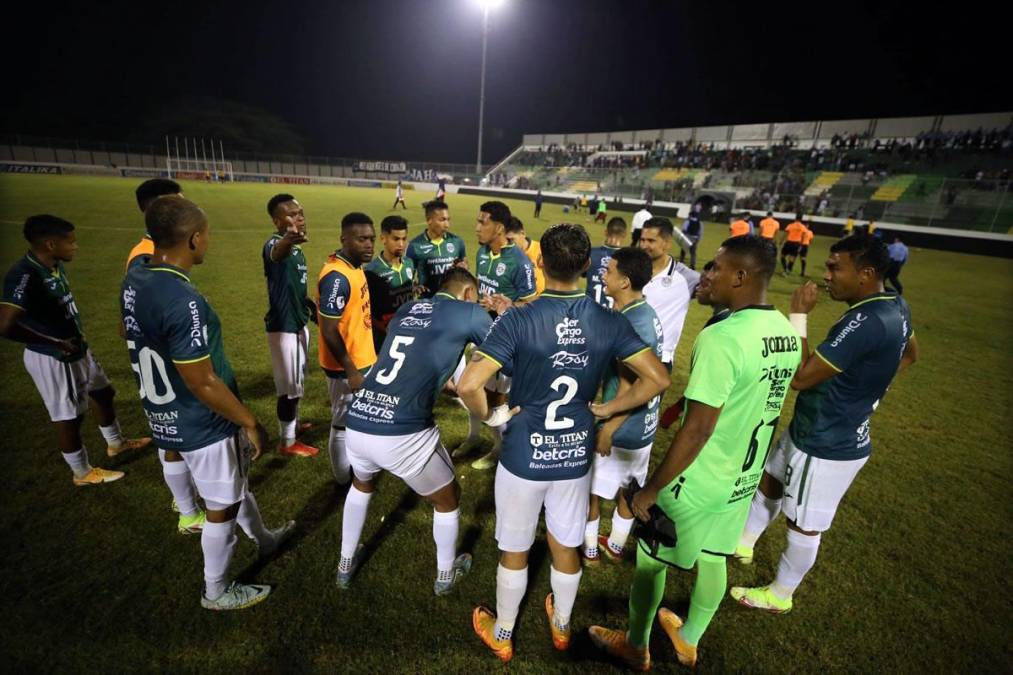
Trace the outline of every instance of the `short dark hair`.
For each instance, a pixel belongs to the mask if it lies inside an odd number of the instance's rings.
[[[53,215],[44,214],[30,216],[26,219],[23,226],[23,235],[29,243],[34,244],[50,237],[62,237],[66,236],[75,229],[74,225],[68,221]]]
[[[563,223],[551,226],[541,238],[542,265],[547,276],[560,281],[567,282],[573,281],[582,274],[589,262],[591,246],[590,238],[584,228],[578,224]]]
[[[395,230],[408,230],[408,223],[406,219],[401,216],[396,215],[392,215],[384,218],[381,222],[381,233],[389,233]]]
[[[135,196],[139,207],[142,212],[146,211],[147,209],[154,200],[161,196],[178,194],[182,192],[181,186],[176,182],[170,179],[162,178],[155,178],[143,182],[135,189]]]
[[[870,267],[875,270],[877,277],[884,278],[890,266],[889,252],[886,245],[879,238],[861,233],[846,236],[836,242],[830,248],[831,253],[845,252],[849,253],[857,268]]]
[[[286,193],[281,193],[272,197],[267,204],[267,211],[269,215],[273,217],[277,206],[284,202],[296,200],[294,196]]]
[[[171,248],[188,238],[194,231],[198,231],[206,222],[206,217],[203,211],[193,202],[184,198],[175,198],[171,199],[156,199],[149,207],[145,213],[145,224],[149,234],[158,248]]]
[[[776,270],[777,254],[775,246],[772,242],[757,235],[744,235],[727,239],[720,245],[726,253],[748,259],[764,279],[765,283],[769,281]]]
[[[459,287],[469,285],[473,286],[477,289],[479,285],[477,278],[466,268],[459,266],[453,266],[442,276],[441,289],[448,289],[455,286]]]
[[[769,217],[772,217],[773,215],[772,211],[768,211],[766,215]]]
[[[343,230],[356,225],[373,225],[373,221],[367,214],[359,212],[351,212],[344,216],[341,222],[341,228]]]
[[[620,217],[613,217],[607,222],[606,231],[607,236],[621,236],[625,234],[627,228],[625,220]]]
[[[713,259],[708,261],[704,264],[704,265],[702,269],[703,272],[707,272],[714,268],[715,263]]]
[[[439,200],[432,200],[424,203],[425,217],[428,219],[435,211],[442,210],[448,210],[449,208],[445,201]]]
[[[524,231],[524,227],[523,223],[520,219],[515,216],[511,216],[509,220],[505,227],[505,231],[508,233],[518,233]]]
[[[616,263],[616,267],[619,272],[628,278],[634,291],[641,291],[646,284],[650,282],[653,275],[652,263],[646,251],[637,247],[624,247],[612,253],[611,257]]]
[[[511,212],[508,206],[504,203],[500,201],[490,201],[483,203],[480,207],[480,211],[488,213],[492,221],[500,223],[505,226],[509,224],[511,216]]]
[[[649,219],[643,224],[643,229],[653,228],[658,229],[661,236],[669,239],[673,237],[674,229],[672,222],[668,218],[657,216]]]

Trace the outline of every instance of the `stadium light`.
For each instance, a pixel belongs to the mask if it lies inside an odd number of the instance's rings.
[[[482,147],[483,131],[485,75],[486,65],[487,43],[490,10],[501,6],[505,0],[478,0],[483,10],[482,53],[479,118],[478,133],[478,141],[476,165],[476,173],[481,177],[482,169]]]

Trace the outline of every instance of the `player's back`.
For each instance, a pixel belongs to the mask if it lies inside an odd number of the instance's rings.
[[[760,222],[760,232],[762,237],[768,239],[773,238],[780,228],[780,222],[773,218],[766,218]]]
[[[375,364],[369,371],[362,388],[358,391],[348,413],[347,428],[366,433],[385,435],[402,435],[417,432],[434,425],[432,410],[441,388],[459,361],[465,346],[469,343],[481,343],[492,324],[488,314],[475,303],[464,302],[442,292],[431,299],[420,299],[405,304],[394,315]]]
[[[797,243],[801,243],[806,228],[800,221],[794,221],[787,226],[786,226],[785,230],[788,242]]]
[[[605,292],[604,276],[607,271],[611,256],[620,248],[604,245],[591,249],[590,258],[590,264],[586,273],[586,279],[587,283],[586,294],[604,307],[611,308],[614,302]]]

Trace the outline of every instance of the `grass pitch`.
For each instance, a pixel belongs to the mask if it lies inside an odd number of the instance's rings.
[[[22,365],[20,345],[1,341],[0,440],[3,450],[0,585],[0,653],[12,671],[322,671],[474,673],[501,669],[470,630],[471,607],[495,602],[494,475],[458,465],[462,488],[462,547],[475,555],[475,570],[449,598],[433,597],[435,566],[430,509],[395,478],[384,478],[363,536],[369,555],[349,591],[335,588],[342,494],[334,487],[326,454],[310,460],[265,455],[252,470],[251,482],[269,526],[294,517],[299,527],[295,541],[267,564],[256,563],[254,548],[242,539],[231,571],[243,579],[275,584],[273,596],[254,609],[221,615],[199,609],[202,562],[198,537],[180,537],[154,452],[112,462],[100,454],[104,445],[92,417],[84,433],[94,464],[127,470],[127,478],[111,486],[77,490],[59,456],[44,408]],[[782,617],[747,611],[727,598],[700,645],[703,671],[1007,671],[1011,662],[1011,586],[1006,567],[1010,553],[1011,359],[1013,261],[916,249],[903,275],[923,358],[894,385],[873,419],[874,452],[823,540],[818,563],[795,596],[795,611]],[[275,192],[292,191],[306,208],[310,240],[305,247],[312,277],[338,242],[340,217],[350,210],[366,211],[378,224],[393,202],[393,191],[322,186],[184,184],[185,194],[206,209],[213,227],[209,257],[191,276],[222,317],[226,347],[246,401],[273,435],[275,398],[262,319],[267,304],[259,250],[273,229],[264,206]],[[124,346],[117,336],[117,293],[126,255],[144,229],[132,194],[139,180],[53,176],[0,176],[0,262],[5,270],[25,251],[20,225],[30,213],[52,212],[76,223],[81,249],[68,271],[90,344],[118,391],[118,413],[127,434],[144,435],[147,430]],[[612,672],[616,668],[594,651],[583,632],[591,624],[624,625],[632,567],[606,564],[585,572],[573,618],[575,638],[571,653],[559,654],[551,648],[542,602],[550,586],[544,531],[532,552],[528,596],[519,618],[512,670],[519,672]],[[785,540],[781,519],[758,542],[754,566],[729,565],[730,585],[770,581]],[[324,448],[329,414],[324,376],[312,368],[301,415],[319,425],[308,441]],[[689,313],[666,405],[676,399],[687,381],[690,347],[710,311],[696,305]],[[450,195],[453,230],[466,239],[473,267],[478,197]],[[559,206],[548,204],[534,221],[531,202],[511,202],[533,237],[564,217]],[[449,448],[467,433],[463,410],[443,401],[436,414]],[[844,308],[824,296],[810,320],[810,334],[819,339]],[[693,575],[670,573],[664,605],[685,610]],[[680,669],[662,631],[653,631],[652,654],[659,673]],[[406,191],[411,237],[425,227],[421,203],[432,195]],[[775,277],[769,299],[784,312],[798,279]],[[810,254],[810,276],[819,276],[831,239],[817,236]],[[700,255],[714,251],[727,228],[708,223]],[[655,463],[673,436],[662,431],[655,444]],[[579,216],[598,244],[603,232]]]

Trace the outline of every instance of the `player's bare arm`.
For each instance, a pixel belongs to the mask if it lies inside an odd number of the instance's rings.
[[[802,337],[802,361],[791,383],[791,387],[796,390],[803,390],[810,389],[837,375],[838,371],[814,352],[810,352],[805,324],[805,318],[814,308],[817,303],[819,290],[815,282],[809,281],[794,290],[791,300],[789,318]]]
[[[13,341],[31,345],[31,344],[53,346],[65,354],[70,355],[77,353],[80,347],[74,340],[62,340],[42,334],[24,325],[20,320],[25,313],[24,309],[11,304],[1,304],[0,309],[0,336]]]
[[[338,328],[339,320],[325,316],[320,316],[320,331],[326,345],[334,357],[343,367],[347,377],[349,387],[353,392],[358,390],[363,385],[364,377],[355,366],[348,352],[347,348]]]
[[[489,419],[490,412],[484,386],[500,369],[500,365],[476,351],[472,356],[457,386],[457,392],[468,410],[491,426],[498,426],[504,423],[519,412],[520,408],[516,407],[506,412],[506,419]]]
[[[293,224],[291,224],[282,238],[277,241],[270,251],[270,257],[273,262],[279,262],[289,256],[294,246],[304,243],[308,240],[304,232],[302,232]]]
[[[637,377],[636,382],[627,390],[619,394],[613,399],[607,403],[591,405],[591,411],[598,419],[607,419],[618,413],[628,411],[643,405],[666,390],[670,384],[670,377],[668,371],[657,356],[651,350],[645,350],[624,361],[625,365],[629,367]]]
[[[919,356],[919,346],[915,336],[912,334],[908,341],[903,354],[897,371],[897,376],[904,372],[907,368],[918,360]]]
[[[596,450],[599,455],[606,456],[611,455],[612,440],[615,433],[625,422],[630,416],[630,411],[611,416],[599,429],[596,438]],[[618,380],[617,397],[632,388],[636,376],[624,364],[620,363],[619,368],[620,375]]]

